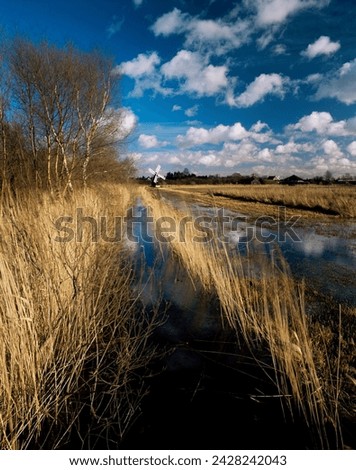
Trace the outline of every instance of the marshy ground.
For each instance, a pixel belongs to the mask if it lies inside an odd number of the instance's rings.
[[[249,223],[260,216],[277,214],[275,203],[245,200],[253,194],[252,189],[220,188],[211,188],[186,187],[157,189],[105,185],[99,188],[82,191],[60,200],[41,194],[3,201],[1,232],[1,329],[0,444],[3,449],[51,448],[114,449],[230,448],[261,449],[355,448],[356,384],[355,341],[356,319],[353,260],[333,270],[339,261],[329,257],[323,272],[318,266],[321,258],[314,257],[311,263],[321,274],[331,272],[339,291],[347,287],[344,299],[337,298],[304,269],[304,263],[296,274],[281,250],[261,250],[261,243],[243,244],[244,249],[237,250],[238,242],[222,243],[215,236],[204,242],[201,231],[193,223],[179,224],[184,218],[197,218],[204,206],[209,212],[223,206],[232,213],[247,214]],[[336,206],[332,191],[318,194],[317,202],[304,199],[303,206],[315,204],[312,210],[301,209],[298,200],[291,202],[286,187],[285,200],[288,218],[301,211],[302,229],[315,224],[331,236],[347,232],[352,246],[354,225],[354,202],[349,188],[337,197],[348,202]],[[148,208],[154,222],[149,230],[153,240],[116,238],[117,220],[129,222],[127,210],[131,207],[142,212]],[[164,230],[167,219],[185,233],[167,240]],[[316,206],[340,211],[339,215],[316,212]],[[83,224],[78,228],[78,213]],[[315,238],[307,246],[311,250]],[[279,205],[282,196],[276,196]]]
[[[224,327],[216,328],[209,339],[205,329],[194,331],[192,323],[178,322],[172,319],[177,313],[177,302],[175,298],[168,322],[181,332],[181,336],[171,338],[166,334],[174,348],[173,360],[175,371],[168,369],[158,381],[159,402],[149,401],[149,409],[154,409],[151,423],[142,424],[141,433],[151,446],[151,436],[160,436],[170,447],[174,441],[186,448],[200,431],[207,446],[241,445],[248,448],[277,448],[281,445],[291,448],[354,447],[353,426],[355,411],[354,393],[355,355],[354,345],[355,317],[355,296],[354,265],[352,259],[344,279],[340,280],[336,269],[334,275],[336,285],[348,284],[347,300],[342,304],[331,295],[332,289],[325,293],[306,271],[294,277],[283,259],[277,269],[268,263],[258,249],[247,256],[234,258],[232,251],[221,250],[214,242],[208,248],[195,243],[190,239],[184,243],[169,243],[176,261],[197,288],[195,294],[207,311],[204,299],[210,296]],[[250,223],[257,217],[263,217],[265,204],[217,198],[212,192],[214,188],[185,187],[165,188],[147,192],[142,197],[156,216],[177,217],[177,221],[190,211],[223,207],[241,214],[245,211]],[[341,221],[343,233],[350,219],[346,217],[338,217],[317,213],[316,220],[309,215],[300,225],[304,229],[317,223],[335,231]],[[175,397],[177,414],[159,413],[160,402],[168,408],[171,396]],[[180,319],[186,315],[199,317],[200,305],[190,306],[178,312]],[[239,421],[240,425],[233,434],[224,430],[224,424],[230,419],[235,423]],[[329,270],[333,263],[327,266],[319,265],[319,278]],[[185,284],[185,296],[195,296]],[[287,209],[290,217],[301,209]],[[206,315],[201,324],[209,324],[210,315]],[[294,430],[298,430],[299,439],[291,439]],[[160,280],[166,276],[160,272],[158,276]]]

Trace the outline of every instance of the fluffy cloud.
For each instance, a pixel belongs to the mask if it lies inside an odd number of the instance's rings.
[[[272,50],[275,55],[286,55],[288,54],[287,49],[287,47],[283,44],[276,44],[273,48]]]
[[[161,145],[158,140],[156,136],[154,135],[141,134],[138,139],[140,146],[145,148],[148,149],[160,146]]]
[[[124,62],[119,67],[122,73],[131,77],[134,78],[153,73],[156,67],[161,61],[157,53],[153,51],[150,55],[140,54],[136,58],[130,61]]]
[[[256,11],[256,21],[258,25],[263,27],[282,24],[291,16],[303,10],[314,7],[321,8],[330,3],[330,0],[245,0],[245,3]]]
[[[181,88],[182,91],[196,94],[199,96],[212,96],[220,92],[227,87],[228,83],[226,66],[219,66],[207,65],[203,59],[198,53],[185,50],[180,50],[173,59],[162,66],[161,70],[166,79],[174,79],[182,81]]]
[[[163,36],[168,36],[172,34],[177,34],[183,32],[186,28],[186,21],[189,15],[183,14],[179,9],[175,8],[170,12],[165,14],[156,20],[152,27],[152,30],[156,36],[162,35]]]
[[[335,158],[339,158],[343,156],[343,155],[338,145],[335,141],[330,139],[331,140],[326,140],[323,144],[323,149],[326,155],[331,156]]]
[[[121,73],[130,77],[135,80],[135,86],[130,95],[134,97],[140,97],[144,95],[145,90],[151,90],[166,95],[172,94],[173,92],[170,88],[162,86],[162,77],[158,66],[162,62],[156,51],[149,54],[140,54],[135,58],[130,61],[124,62],[113,69],[113,73]]]
[[[207,58],[204,59],[198,52],[193,52],[185,50],[181,50],[169,61],[158,67],[161,62],[161,60],[155,51],[150,54],[140,54],[131,61],[123,62],[121,65],[114,68],[113,73],[122,73],[134,79],[135,81],[135,87],[130,96],[141,97],[145,90],[151,89],[164,95],[169,95],[185,93],[193,94],[200,97],[217,95],[224,91],[228,87],[229,83],[227,76],[228,70],[226,66],[216,66],[209,64]],[[175,90],[163,85],[164,81],[172,80],[177,81],[179,86]]]
[[[350,143],[347,147],[347,151],[354,157],[356,157],[356,141],[354,141]]]
[[[289,83],[289,79],[273,72],[272,74],[262,74],[255,78],[255,80],[247,86],[246,90],[234,100],[234,105],[240,107],[247,107],[251,106],[260,101],[264,100],[265,96],[270,95],[275,95],[283,98],[285,93],[286,88]]]
[[[199,105],[194,105],[194,106],[185,110],[184,114],[189,117],[197,116],[195,115],[198,113]]]
[[[232,10],[228,17],[221,19],[205,19],[185,13],[176,8],[158,18],[151,28],[155,35],[166,37],[173,34],[185,34],[184,48],[189,48],[212,55],[221,56],[234,49],[248,43],[253,35],[262,31],[262,35],[257,40],[259,47],[263,49],[273,40],[276,33],[287,19],[298,12],[311,8],[324,8],[331,0],[243,0],[242,4]]]
[[[233,23],[229,24],[220,20],[207,20],[194,19],[190,23],[188,32],[186,36],[185,46],[195,48],[199,50],[204,50],[208,53],[220,56],[231,50],[241,47],[244,44],[248,42],[253,31],[250,20],[239,20]]]
[[[210,129],[190,127],[185,136],[180,135],[177,137],[177,141],[180,145],[189,147],[206,144],[216,144],[231,140],[240,140],[249,135],[249,133],[239,122],[231,126],[219,125]]]
[[[328,134],[329,132],[330,126],[333,120],[332,115],[328,112],[312,112],[310,115],[302,117],[297,124],[291,127],[297,130],[299,129],[304,132],[310,132],[315,131],[319,134]]]
[[[168,36],[174,34],[184,34],[186,39],[184,45],[187,48],[192,48],[201,52],[204,51],[216,55],[222,55],[228,51],[239,47],[247,42],[252,32],[251,19],[240,19],[228,22],[221,19],[214,20],[208,19],[204,19],[181,12],[181,10],[175,8],[170,12],[165,14],[158,18],[151,28],[156,36]]]
[[[340,49],[340,42],[332,42],[328,36],[322,36],[313,43],[308,45],[307,49],[301,53],[303,55],[310,59],[312,59],[320,55],[330,55],[334,53]]]
[[[309,143],[305,144],[297,143],[293,141],[290,141],[285,144],[279,144],[275,149],[276,154],[281,154],[283,155],[288,154],[290,155],[296,153],[306,152],[310,152],[314,150],[314,149],[313,145]]]
[[[304,10],[312,8],[322,8],[329,4],[331,0],[243,0],[244,7],[252,13],[250,30],[255,33],[262,32],[261,36],[257,39],[257,45],[263,50],[274,38],[283,25],[294,15]]]
[[[328,170],[338,175],[348,172],[354,172],[356,169],[356,162],[351,160],[347,158],[342,150],[338,144],[333,140],[329,139],[322,143],[323,155],[321,156],[317,156],[311,159],[310,163],[314,168],[314,170],[319,172],[319,174],[324,171]],[[347,147],[348,151],[353,149],[352,143]]]
[[[295,130],[299,130],[303,132],[315,132],[320,135],[339,136],[343,136],[356,135],[356,120],[355,118],[347,120],[334,121],[332,115],[328,112],[318,112],[314,111],[309,115],[302,117],[296,124],[287,126],[287,130],[293,131]]]
[[[220,158],[213,154],[209,154],[203,156],[198,159],[198,163],[209,167],[214,166],[220,166],[222,163],[221,158]]]
[[[104,125],[108,123],[117,125],[115,133],[115,137],[118,141],[124,139],[130,135],[134,130],[137,124],[137,117],[131,109],[125,107],[118,110],[111,109],[108,111],[108,115],[105,119]]]
[[[143,0],[133,0],[133,2],[136,7],[140,6],[143,2]]]
[[[356,58],[353,61],[345,63],[336,73],[330,77],[326,77],[320,84],[315,96],[317,99],[326,98],[335,98],[344,103],[349,105],[355,103],[356,103]]]
[[[259,121],[253,125],[250,130],[246,130],[244,126],[239,122],[236,123],[230,126],[223,125],[221,124],[215,127],[209,129],[193,127],[189,128],[185,135],[178,135],[176,140],[179,145],[183,147],[191,147],[208,144],[215,145],[222,143],[233,142],[240,141],[247,138],[251,139],[258,143],[275,142],[273,137],[267,124],[266,124]]]

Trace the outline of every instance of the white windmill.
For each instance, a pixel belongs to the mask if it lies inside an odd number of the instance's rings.
[[[165,180],[165,177],[159,173],[162,166],[158,165],[155,170],[151,170],[153,169],[149,168],[150,173],[154,176],[151,177],[151,184],[153,187],[157,187],[158,185],[158,179],[160,178],[164,180]]]

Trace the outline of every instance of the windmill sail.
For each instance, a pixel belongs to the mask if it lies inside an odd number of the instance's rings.
[[[151,178],[151,182],[152,186],[156,186],[158,182],[159,177],[160,178],[164,180],[165,180],[165,177],[159,173],[161,168],[161,167],[159,164],[154,171],[150,168],[149,167],[149,172],[153,175]]]

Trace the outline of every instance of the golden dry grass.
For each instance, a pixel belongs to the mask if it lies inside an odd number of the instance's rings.
[[[74,239],[63,244],[55,240],[58,235],[67,235],[57,231],[54,224],[59,216],[76,217],[76,208],[82,208],[85,215],[97,219],[105,214],[112,221],[114,216],[123,215],[132,196],[127,188],[107,185],[100,189],[77,192],[66,200],[53,200],[47,195],[26,195],[3,202],[1,215],[0,240],[0,449],[17,449],[49,447],[56,448],[63,446],[73,433],[85,445],[93,444],[94,436],[108,434],[114,426],[118,441],[130,424],[141,398],[140,382],[132,385],[138,369],[146,366],[153,354],[146,346],[153,324],[142,313],[138,301],[131,288],[132,279],[131,268],[121,243],[107,243],[101,239],[93,241],[91,224],[84,224],[81,243]],[[81,424],[84,413],[86,422]]]
[[[108,222],[107,235],[113,236],[114,216],[123,216],[137,194],[152,210],[155,218],[169,216],[175,219],[177,228],[182,217],[192,216],[188,208],[178,210],[147,189],[105,185],[100,188],[77,192],[67,199],[53,200],[47,194],[21,196],[4,200],[1,207],[0,246],[0,445],[1,449],[61,448],[75,435],[84,448],[91,448],[97,436],[115,436],[116,441],[120,440],[132,422],[144,391],[138,372],[147,367],[155,352],[148,347],[148,338],[156,325],[155,318],[147,319],[140,307],[140,301],[132,290],[133,273],[123,243],[106,242],[102,237],[93,243],[93,226],[87,221],[80,235],[81,240],[73,239],[61,244],[55,237],[69,235],[66,231],[58,232],[55,221],[64,216],[76,218],[80,207],[85,216],[97,221],[105,215]],[[320,439],[324,446],[324,423],[330,422],[338,433],[340,410],[349,396],[345,391],[344,380],[355,381],[354,371],[345,360],[351,346],[343,340],[331,356],[330,351],[335,342],[335,327],[331,335],[328,325],[311,324],[306,312],[304,286],[295,282],[288,273],[288,268],[278,254],[274,264],[252,251],[248,257],[232,256],[227,247],[214,239],[209,243],[196,242],[201,236],[190,223],[184,225],[184,232],[173,238],[169,245],[192,279],[218,298],[221,306],[221,321],[236,333],[236,341],[246,343],[264,372],[276,385],[284,405],[294,409],[299,407],[306,419],[320,430]],[[261,362],[266,350],[270,359],[266,362]],[[347,371],[344,379],[341,369]]]
[[[267,211],[275,206],[283,206],[293,210],[298,210],[303,216],[316,217],[321,216],[325,218],[326,216],[348,218],[352,218],[356,217],[356,186],[332,185],[328,186],[316,185],[300,185],[293,186],[270,184],[272,185],[201,185],[164,187],[165,190],[189,193],[192,195],[212,204],[223,203],[225,206],[232,202],[235,202],[235,209],[238,204],[243,211],[250,210],[247,208],[256,209],[253,204],[261,204],[260,212]],[[225,199],[223,201],[219,201],[220,197]]]

